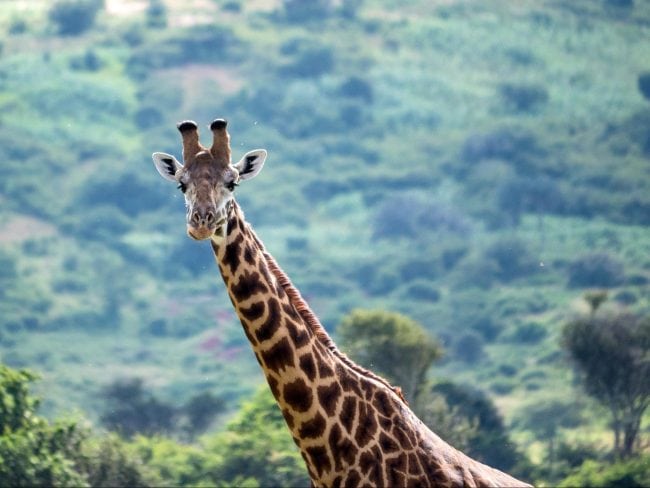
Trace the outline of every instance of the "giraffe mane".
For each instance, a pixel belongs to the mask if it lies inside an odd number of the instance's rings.
[[[271,272],[285,292],[296,309],[301,318],[314,333],[319,342],[327,348],[332,354],[343,362],[347,366],[361,375],[376,381],[385,386],[395,393],[405,405],[408,405],[400,387],[394,387],[384,378],[365,368],[357,364],[346,355],[340,351],[323,326],[318,318],[314,313],[293,284],[290,279],[277,263],[271,254],[267,252],[263,244],[250,226],[248,228],[257,244],[259,245]]]

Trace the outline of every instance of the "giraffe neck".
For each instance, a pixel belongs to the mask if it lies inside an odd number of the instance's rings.
[[[227,290],[267,381],[306,464],[314,486],[355,486],[365,484],[373,486],[402,486],[408,482],[440,486],[462,486],[483,469],[492,476],[506,476],[508,483],[501,486],[515,486],[517,481],[466,457],[436,436],[411,412],[398,389],[393,388],[382,378],[355,364],[338,350],[306,303],[246,222],[237,204],[233,200],[229,213],[227,234],[223,242],[211,244]],[[489,484],[499,486],[492,478]]]

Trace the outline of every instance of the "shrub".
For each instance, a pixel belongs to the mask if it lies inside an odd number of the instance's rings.
[[[522,213],[527,212],[534,212],[539,214],[548,213],[561,213],[566,207],[565,197],[557,181],[547,177],[513,176],[501,182],[497,190],[497,202],[501,218],[504,214],[511,218],[508,224],[515,225],[519,224]]]
[[[102,395],[106,402],[106,408],[101,417],[102,424],[107,428],[127,437],[131,437],[137,433],[143,433],[149,435],[172,432],[175,413],[174,407],[157,399],[152,395],[144,390],[142,379],[137,378],[125,380],[116,380],[104,388]]]
[[[81,70],[94,72],[99,70],[104,65],[101,59],[93,49],[89,49],[81,56],[75,57],[70,60],[70,69],[82,71]]]
[[[604,3],[606,7],[611,7],[619,9],[632,9],[634,6],[634,0],[603,0]]]
[[[443,382],[434,386],[432,390],[435,394],[442,395],[451,409],[457,412],[458,416],[466,418],[470,423],[476,427],[470,434],[467,444],[467,454],[480,461],[503,470],[511,470],[520,461],[522,457],[509,437],[503,420],[496,406],[484,392],[474,388],[449,382]]]
[[[589,487],[601,486],[616,487],[643,487],[650,486],[650,456],[646,454],[637,458],[625,461],[619,461],[611,464],[590,460],[585,461],[577,471],[562,481],[558,486],[567,487],[576,487],[580,486]]]
[[[638,88],[642,95],[645,99],[650,101],[650,72],[642,72],[638,77]]]
[[[547,329],[542,325],[535,322],[530,322],[517,325],[510,338],[513,342],[532,344],[539,342],[547,336]]]
[[[331,71],[334,67],[335,60],[334,55],[334,51],[331,47],[323,45],[308,45],[297,52],[291,62],[281,67],[280,71],[285,76],[294,76],[302,78],[316,78]]]
[[[417,280],[407,286],[406,292],[406,296],[413,299],[431,302],[437,302],[440,298],[440,291],[428,281],[422,280]]]
[[[515,238],[502,238],[488,247],[484,253],[484,259],[492,261],[496,264],[496,278],[503,281],[509,281],[522,276],[530,275],[536,272],[538,268],[526,245],[522,240]]]
[[[617,259],[605,253],[591,253],[579,257],[570,264],[568,269],[569,279],[568,283],[570,287],[592,287],[596,288],[601,287],[605,288],[620,285],[624,280],[624,268],[622,263]]]
[[[153,28],[163,28],[167,26],[167,8],[162,0],[149,0],[149,5],[146,11],[147,25]]]
[[[21,18],[16,18],[11,21],[8,31],[10,34],[15,35],[22,34],[26,32],[28,27],[26,21]]]
[[[75,36],[81,34],[90,28],[94,24],[97,13],[104,7],[104,0],[59,0],[53,4],[48,13],[48,18],[55,24],[59,34],[69,36]]]
[[[283,0],[283,15],[287,22],[300,24],[306,21],[315,20],[321,20],[330,14],[331,8],[331,0]]]
[[[371,310],[355,310],[344,318],[336,329],[344,352],[364,367],[371,367],[380,374],[385,375],[387,379],[402,388],[406,397],[412,400],[416,397],[425,381],[427,371],[433,362],[441,356],[442,350],[437,341],[430,337],[425,329],[417,322],[399,313]]]
[[[473,332],[469,332],[460,336],[456,341],[454,347],[454,357],[466,363],[473,364],[481,361],[484,357],[483,340],[479,335]]]
[[[351,76],[342,83],[339,88],[339,94],[346,97],[357,98],[367,103],[372,103],[373,99],[373,89],[370,83],[362,78],[357,76]]]
[[[386,197],[376,213],[373,225],[375,238],[414,237],[421,235],[423,230],[452,233],[462,235],[468,234],[471,227],[465,216],[459,211],[452,207],[436,202],[429,201],[426,196],[411,194],[399,194],[392,196]]]
[[[548,91],[543,85],[537,84],[524,84],[504,83],[499,86],[499,92],[504,101],[507,108],[520,112],[527,112],[537,108],[548,101]]]

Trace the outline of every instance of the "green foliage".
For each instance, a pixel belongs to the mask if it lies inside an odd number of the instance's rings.
[[[151,466],[140,456],[141,453],[125,443],[116,434],[109,434],[98,438],[91,438],[85,441],[81,452],[76,461],[76,469],[84,474],[89,486],[96,487],[141,487],[158,486],[162,485],[162,479],[158,478]],[[174,461],[169,457],[169,463]]]
[[[650,72],[644,72],[638,75],[638,88],[641,93],[646,100],[650,100]]]
[[[219,465],[222,461],[217,455],[209,454],[204,448],[180,443],[171,439],[157,436],[152,437],[136,436],[125,448],[135,459],[139,459],[150,479],[159,480],[150,486],[189,486],[194,487],[215,485],[215,481],[211,474],[214,469],[214,464]]]
[[[283,0],[282,5],[283,9],[282,12],[287,22],[299,24],[306,21],[322,20],[322,18],[330,13],[332,0]]]
[[[69,36],[74,36],[82,34],[93,26],[96,17],[98,13],[104,6],[104,0],[57,0],[52,6],[48,12],[48,16],[51,22],[55,24],[59,34]]]
[[[514,447],[510,439],[502,418],[493,402],[484,393],[477,389],[449,382],[442,382],[433,386],[432,393],[442,396],[453,413],[453,417],[473,427],[466,435],[466,440],[462,446],[467,454],[498,469],[510,471],[519,463],[523,464],[522,456]],[[436,424],[430,424],[432,428],[437,429]]]
[[[75,471],[72,460],[78,451],[83,436],[74,422],[61,422],[51,425],[44,419],[35,414],[40,401],[29,393],[29,384],[37,377],[24,370],[16,371],[0,363],[0,479],[9,486],[86,486],[85,479]]]
[[[615,449],[617,454],[624,457],[630,456],[637,447],[637,438],[644,413],[650,405],[650,364],[647,359],[650,349],[650,319],[621,313],[615,315],[591,316],[587,318],[578,318],[566,324],[562,332],[562,345],[566,349],[577,368],[581,380],[586,392],[609,409],[612,416],[615,439]]]
[[[549,97],[547,89],[543,85],[537,84],[526,84],[504,83],[499,86],[499,92],[508,108],[517,112],[528,112],[533,110],[546,103]]]
[[[606,253],[590,253],[579,257],[570,263],[568,270],[569,280],[568,284],[572,287],[604,287],[602,288],[614,287],[622,283],[624,279],[624,269],[623,265],[617,258]]]
[[[412,399],[416,398],[425,381],[427,371],[433,362],[442,356],[442,347],[426,333],[420,324],[405,316],[397,313],[367,310],[355,310],[345,317],[335,329],[341,344],[342,350],[361,365],[384,375],[396,385],[401,387],[406,397]]]
[[[243,484],[246,479],[249,483],[253,480],[260,486],[307,486],[309,481],[304,463],[293,441],[275,400],[266,386],[258,390],[249,401],[243,404],[236,418],[228,424],[225,432],[209,440],[208,449],[219,456],[222,461],[212,469],[211,477],[228,486]]]
[[[616,462],[610,464],[589,460],[584,463],[578,470],[563,480],[559,485],[563,487],[588,487],[601,486],[627,488],[640,487],[645,487],[650,485],[650,458],[647,454],[629,460]]]
[[[146,11],[147,19],[147,26],[154,28],[163,28],[167,26],[167,8],[162,0],[149,0],[149,4]]]
[[[138,378],[124,380],[117,380],[105,387],[102,395],[106,400],[106,409],[101,418],[103,425],[107,428],[127,437],[131,437],[139,432],[149,435],[172,432],[173,426],[174,407],[156,398],[145,390],[142,379]]]

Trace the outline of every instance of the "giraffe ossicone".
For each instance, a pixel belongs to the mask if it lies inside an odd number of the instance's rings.
[[[405,402],[399,390],[377,375],[359,366],[340,352],[307,304],[246,221],[232,193],[240,182],[256,177],[264,164],[267,154],[263,149],[249,151],[236,164],[231,162],[230,140],[225,119],[216,119],[210,126],[214,141],[209,149],[200,144],[197,124],[189,120],[178,124],[183,146],[183,165],[172,154],[153,153],[154,164],[163,178],[176,183],[185,196],[187,211],[186,223],[188,235],[197,240],[210,239],[219,270],[247,337],[296,444],[300,450],[313,485],[320,487],[350,487],[363,486],[386,487],[414,486],[457,487],[465,486],[498,487],[531,486],[508,475],[470,458],[446,443],[418,419]]]

